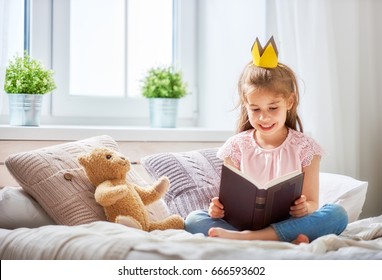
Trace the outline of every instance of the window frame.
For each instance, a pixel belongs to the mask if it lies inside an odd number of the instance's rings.
[[[44,121],[51,124],[83,124],[106,125],[147,125],[149,121],[148,101],[142,97],[131,97],[127,96],[123,98],[111,97],[100,97],[72,96],[68,94],[68,86],[66,82],[69,78],[69,68],[66,62],[69,55],[69,46],[64,44],[69,37],[69,26],[68,22],[70,1],[56,0],[44,0],[39,3],[39,8],[33,7],[32,25],[31,50],[32,55],[41,58],[55,71],[55,79],[57,83],[57,89],[51,94],[43,115]],[[197,122],[196,60],[196,2],[191,0],[174,0],[174,21],[178,23],[174,27],[174,65],[182,70],[184,77],[187,82],[189,94],[181,100],[179,111],[179,125],[194,126]],[[47,26],[50,26],[50,32],[47,32]]]

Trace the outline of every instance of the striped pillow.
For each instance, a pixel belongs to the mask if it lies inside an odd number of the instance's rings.
[[[222,160],[216,157],[217,148],[190,151],[181,153],[160,153],[147,156],[141,159],[141,163],[149,174],[155,179],[166,175],[170,181],[170,190],[164,195],[164,200],[172,214],[178,214],[185,218],[192,210],[208,209],[209,203],[209,199],[218,195],[222,163]]]

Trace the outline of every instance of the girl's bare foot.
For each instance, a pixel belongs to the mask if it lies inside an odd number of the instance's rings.
[[[248,240],[252,239],[251,237],[246,234],[243,234],[244,232],[245,231],[241,232],[236,231],[228,230],[218,227],[213,227],[209,229],[208,234],[209,237],[216,237],[228,239]]]
[[[228,230],[226,230],[222,228],[217,227],[213,227],[209,229],[208,234],[209,237],[214,237],[229,238],[228,236],[230,235]]]
[[[265,229],[266,230],[254,231],[241,231],[243,232],[232,231],[217,227],[213,227],[212,229],[211,227],[208,233],[209,237],[216,237],[230,239],[253,240],[278,240],[277,236],[276,235],[273,230]],[[291,242],[297,245],[303,243],[308,243],[310,242],[308,237],[307,236],[303,234],[299,234],[295,240]]]
[[[297,245],[303,243],[308,243],[310,242],[308,237],[307,236],[303,234],[299,234],[295,240],[293,241],[292,242],[292,243]]]
[[[216,237],[229,239],[246,240],[279,240],[277,235],[272,227],[268,227],[264,229],[260,230],[252,231],[248,230],[240,231],[227,230],[222,228],[216,227],[211,227],[208,233],[209,237]]]

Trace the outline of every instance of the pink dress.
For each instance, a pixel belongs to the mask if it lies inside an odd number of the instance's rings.
[[[237,134],[228,139],[222,147],[217,151],[217,156],[222,159],[229,157],[235,165],[239,167],[242,172],[252,177],[261,184],[264,184],[270,180],[296,170],[300,170],[309,165],[315,155],[323,156],[323,149],[311,138],[302,133],[292,129],[289,129],[287,138],[281,145],[273,149],[263,149],[257,144],[253,136],[255,130],[251,129]]]

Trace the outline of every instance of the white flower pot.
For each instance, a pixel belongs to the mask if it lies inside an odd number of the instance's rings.
[[[179,99],[173,98],[149,98],[150,119],[150,123],[151,127],[158,128],[175,128],[176,126],[177,119],[178,103]]]
[[[9,104],[9,119],[10,125],[21,126],[40,126],[40,121],[43,94],[8,94]]]

